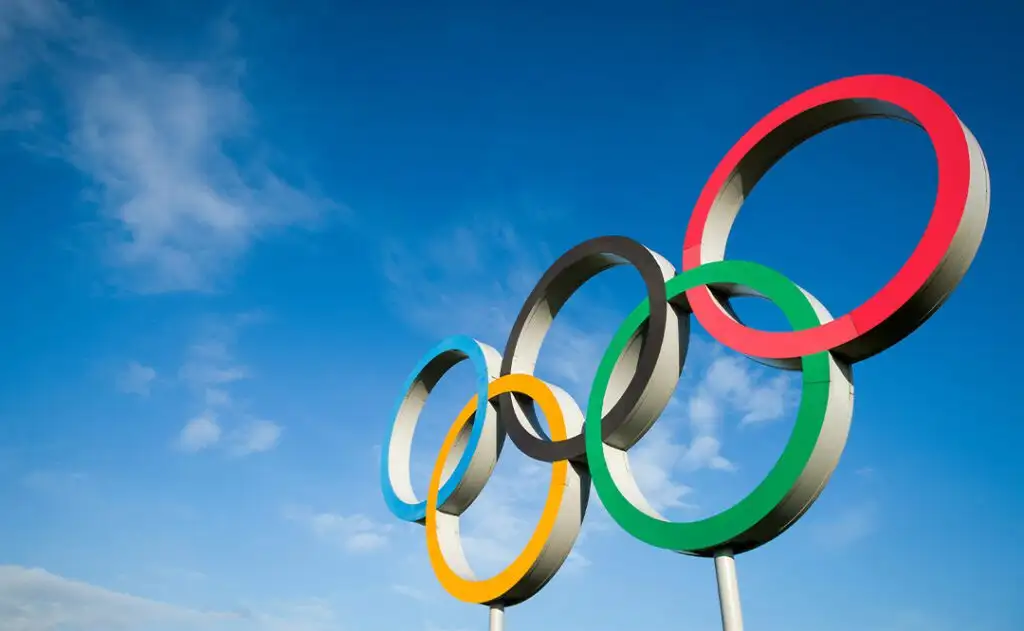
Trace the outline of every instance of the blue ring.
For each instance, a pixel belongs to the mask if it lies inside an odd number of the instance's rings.
[[[400,519],[411,522],[422,522],[426,516],[426,500],[412,504],[400,499],[392,486],[389,473],[389,454],[394,428],[398,419],[398,414],[408,394],[426,367],[443,354],[454,351],[462,354],[473,363],[477,379],[477,401],[483,403],[478,405],[466,447],[455,469],[439,490],[437,505],[443,505],[457,489],[476,451],[483,430],[487,412],[488,390],[490,379],[484,353],[477,341],[465,335],[457,335],[445,339],[423,356],[405,382],[394,411],[381,454],[381,484],[385,501],[391,512]],[[463,360],[456,360],[454,365]]]

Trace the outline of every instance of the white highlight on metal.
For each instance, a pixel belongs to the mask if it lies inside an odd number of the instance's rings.
[[[730,551],[721,551],[715,554],[714,560],[716,572],[721,614],[724,631],[743,631],[743,625],[740,599],[736,569],[734,557]]]
[[[491,605],[489,612],[489,631],[504,631],[504,606],[499,604],[500,605]]]

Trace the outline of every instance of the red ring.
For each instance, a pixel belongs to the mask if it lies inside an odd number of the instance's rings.
[[[855,361],[877,353],[898,341],[903,335],[873,346],[871,350],[843,353],[844,348],[887,321],[922,290],[949,251],[964,215],[970,186],[972,164],[965,130],[955,113],[941,97],[926,87],[908,79],[885,75],[867,75],[841,79],[810,89],[778,107],[755,125],[732,147],[713,172],[702,191],[688,225],[684,242],[682,268],[687,271],[707,262],[702,256],[702,242],[708,219],[717,198],[743,159],[772,132],[792,119],[814,108],[841,100],[864,99],[886,102],[901,108],[914,117],[929,136],[936,153],[938,165],[938,189],[933,211],[925,232],[910,257],[892,279],[877,293],[848,314],[814,328],[799,331],[769,332],[750,328],[732,319],[704,286],[688,290],[686,294],[695,317],[714,339],[740,353],[770,359],[794,358],[827,350],[835,350]]]

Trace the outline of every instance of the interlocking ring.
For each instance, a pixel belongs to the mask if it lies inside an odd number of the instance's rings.
[[[562,460],[553,463],[548,495],[537,527],[521,554],[504,570],[496,576],[485,580],[476,580],[462,550],[458,521],[461,511],[448,513],[437,508],[438,493],[448,453],[465,433],[479,403],[474,399],[460,413],[448,433],[431,476],[428,490],[426,527],[429,558],[436,575],[448,591],[461,600],[479,603],[515,604],[530,597],[552,578],[569,554],[579,533],[589,496],[590,478],[585,468]],[[504,376],[491,383],[488,394],[489,399],[512,392],[528,397],[545,412],[554,440],[565,440],[569,431],[580,432],[583,427],[583,416],[572,400],[535,377],[518,374]]]
[[[805,513],[822,492],[845,447],[853,410],[852,364],[887,350],[914,331],[938,309],[963,278],[980,245],[989,209],[989,175],[981,147],[948,105],[927,87],[899,77],[872,75],[842,79],[809,90],[777,108],[742,137],[713,172],[697,202],[684,239],[683,272],[679,273],[664,258],[627,237],[598,237],[574,247],[555,262],[528,297],[512,329],[504,353],[464,336],[447,339],[426,355],[406,382],[383,453],[381,475],[385,502],[397,517],[426,525],[430,562],[441,584],[452,595],[467,602],[508,605],[525,601],[547,583],[566,559],[580,531],[592,483],[612,518],[625,530],[647,544],[695,556],[745,552],[776,538]],[[881,116],[917,123],[928,133],[938,156],[939,184],[932,217],[913,254],[885,287],[847,315],[834,319],[819,301],[784,276],[757,263],[723,260],[727,236],[744,200],[763,175],[795,146],[830,127],[862,118]],[[691,312],[717,342],[751,358],[802,373],[802,395],[794,427],[782,454],[761,484],[732,507],[701,521],[680,523],[666,520],[647,503],[629,471],[628,452],[659,418],[675,390],[685,360]],[[567,392],[532,375],[544,336],[561,307],[578,288],[606,268],[623,264],[635,267],[646,285],[647,297],[622,323],[604,354],[592,384],[585,415]],[[507,433],[523,454],[552,466],[551,486],[538,527],[520,555],[494,578],[478,580],[472,575],[459,540],[458,519],[483,489],[499,457]],[[457,362],[469,359],[477,370],[477,392],[453,422],[432,472],[426,501],[416,499],[409,476],[409,455],[417,417],[432,386]],[[780,308],[791,326],[789,333],[751,330],[736,319],[728,300],[742,294],[763,297]],[[549,421],[549,435],[537,423],[535,405]]]
[[[671,398],[681,369],[680,344],[688,336],[688,328],[680,335],[680,326],[686,327],[689,319],[680,317],[666,300],[665,283],[676,274],[674,267],[661,256],[629,238],[612,236],[597,238],[574,247],[556,261],[543,276],[526,300],[512,328],[505,351],[501,371],[503,375],[517,373],[532,374],[544,337],[562,306],[584,283],[608,268],[625,264],[633,266],[640,274],[647,288],[650,316],[644,343],[628,346],[629,370],[620,371],[609,402],[610,408],[603,416],[602,431],[606,441],[619,445],[637,442]],[[582,459],[586,454],[583,436],[578,434],[563,440],[549,440],[524,405],[530,405],[512,393],[500,397],[500,409],[505,428],[515,444],[528,457],[545,462]],[[648,419],[647,426],[637,420]]]
[[[722,303],[703,286],[688,291],[689,302],[699,322],[717,342],[748,356],[780,360],[792,367],[799,357],[828,350],[852,363],[866,359],[893,346],[915,330],[940,307],[963,278],[980,245],[989,211],[989,177],[984,155],[976,139],[942,98],[921,84],[895,76],[867,75],[834,81],[812,89],[783,104],[759,122],[732,147],[708,179],[694,209],[684,238],[683,269],[693,269],[707,262],[723,260],[730,229],[745,199],[768,170],[797,145],[832,127],[859,119],[885,117],[920,125],[928,135],[935,149],[938,167],[938,188],[931,218],[913,253],[892,279],[873,296],[846,315],[811,328],[789,332],[766,332],[751,330],[734,319]]]

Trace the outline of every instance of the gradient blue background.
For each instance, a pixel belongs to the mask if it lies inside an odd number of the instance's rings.
[[[940,312],[901,346],[856,367],[857,406],[847,451],[828,489],[806,518],[778,540],[738,561],[747,627],[759,631],[1018,631],[1024,627],[1019,349],[1021,300],[1015,286],[1021,235],[1020,5],[995,2],[672,3],[548,2],[172,2],[0,0],[0,184],[2,191],[0,349],[0,627],[14,631],[243,629],[456,631],[483,628],[486,612],[451,600],[432,580],[420,526],[401,524],[386,511],[378,486],[377,457],[398,388],[422,354],[444,336],[465,332],[500,348],[520,303],[547,265],[578,241],[604,234],[628,234],[678,263],[689,210],[718,159],[761,115],[802,90],[844,75],[883,72],[912,77],[943,95],[980,140],[991,170],[992,206],[985,241],[964,283]],[[763,180],[737,222],[727,254],[773,266],[810,290],[836,314],[852,309],[885,282],[907,256],[927,221],[935,184],[934,157],[921,130],[888,120],[845,125],[799,147]],[[643,488],[675,519],[690,519],[725,507],[755,486],[785,441],[799,385],[722,351],[697,330],[677,404],[638,449]],[[712,563],[647,548],[619,530],[596,506],[568,566],[533,600],[507,614],[509,629],[719,629]],[[612,270],[573,298],[541,355],[539,372],[584,399],[604,343],[643,293],[630,270]],[[489,488],[465,518],[470,559],[493,572],[525,541],[543,499],[544,470],[508,448]],[[421,492],[444,430],[473,389],[470,370],[455,370],[427,406],[413,469]],[[769,306],[742,306],[758,324],[782,326]]]

